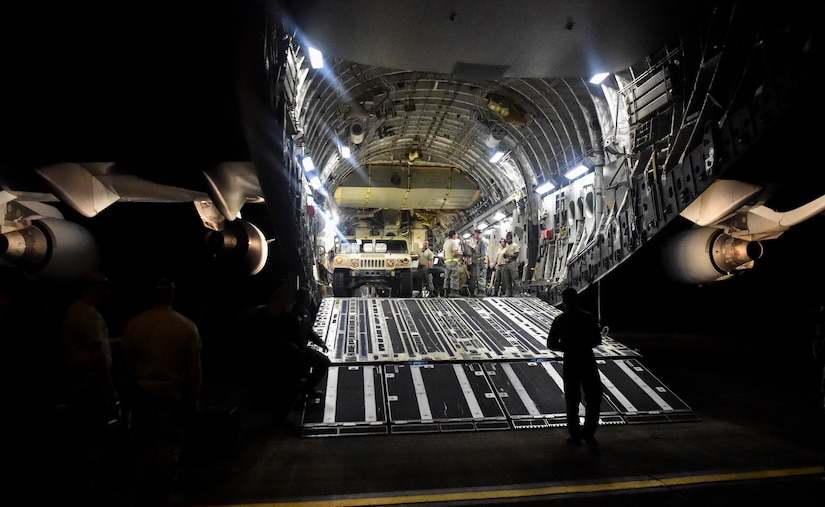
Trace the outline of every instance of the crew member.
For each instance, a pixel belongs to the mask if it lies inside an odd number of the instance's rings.
[[[578,293],[575,288],[569,287],[562,291],[562,297],[564,312],[553,320],[547,339],[547,345],[549,349],[563,352],[563,382],[566,405],[566,414],[568,431],[570,435],[567,442],[577,446],[583,440],[591,447],[598,445],[594,435],[598,426],[603,389],[593,349],[601,343],[601,332],[596,316],[580,308],[578,302]],[[584,426],[579,423],[579,406],[584,392],[585,416]]]
[[[78,474],[78,487],[83,489],[83,494],[94,495],[103,494],[107,435],[107,422],[113,420],[118,409],[118,393],[112,376],[112,353],[107,323],[98,309],[109,297],[109,280],[100,272],[93,272],[83,280],[81,293],[67,309],[62,318],[61,331],[67,356],[68,378],[68,405],[73,431],[73,449],[76,453],[72,472]]]
[[[472,293],[474,290],[476,296],[482,297],[486,294],[487,274],[487,268],[489,261],[488,251],[489,247],[487,240],[484,238],[480,229],[475,229],[474,234],[476,243],[475,250],[475,260],[474,264],[475,268],[476,283],[471,288]]]
[[[289,312],[290,319],[284,322],[293,324],[284,326],[287,331],[286,335],[298,352],[298,358],[302,363],[306,379],[303,386],[303,396],[316,399],[325,395],[324,391],[315,389],[326,375],[332,361],[325,354],[329,350],[324,341],[313,329],[316,312],[310,310],[312,303],[312,295],[308,287],[301,287],[295,293],[293,305]],[[314,344],[322,350],[311,347],[310,344]]]
[[[202,382],[201,338],[197,324],[172,308],[175,291],[174,283],[166,278],[155,281],[152,296],[152,307],[129,320],[124,329],[122,345],[128,371],[133,388],[133,427],[136,449],[136,485],[142,500],[152,503],[162,503],[172,497],[188,419],[198,407]]]
[[[457,238],[457,231],[451,230],[448,235],[448,239],[444,243],[445,269],[445,290],[447,297],[458,297],[460,285],[459,274],[459,261],[462,256],[461,246]]]
[[[503,285],[504,271],[507,261],[505,256],[507,244],[505,238],[500,238],[499,247],[496,253],[495,271],[493,277],[493,295],[498,296],[503,296]]]
[[[506,262],[503,272],[503,283],[505,291],[505,296],[510,297],[518,294],[519,288],[518,260],[520,249],[518,244],[514,242],[512,232],[506,233],[506,242],[507,244],[504,255]]]
[[[429,248],[429,242],[426,238],[421,245],[421,249],[418,253],[418,276],[421,283],[422,290],[420,296],[423,297],[428,297],[434,292],[433,282],[430,274],[430,270],[433,266],[434,253]],[[424,288],[426,288],[427,293],[425,294]]]

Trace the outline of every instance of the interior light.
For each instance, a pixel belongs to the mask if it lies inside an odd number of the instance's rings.
[[[341,149],[341,156],[346,159],[350,159],[351,153],[349,146],[342,146]]]
[[[484,141],[484,143],[487,147],[492,149],[499,145],[506,135],[505,131],[500,127],[497,126],[492,128],[487,136]]]
[[[506,215],[503,212],[499,211],[495,213],[494,218],[497,221],[499,221],[505,218]]]
[[[469,232],[464,232],[462,236],[463,239],[467,239],[473,235]]]
[[[353,144],[360,145],[363,141],[365,136],[365,132],[364,127],[361,121],[355,120],[350,126],[350,138]]]
[[[543,195],[547,193],[555,188],[555,184],[551,181],[548,181],[538,186],[535,190],[538,194]]]
[[[305,172],[307,172],[307,173],[311,171],[315,168],[314,164],[312,160],[309,156],[305,156],[302,160],[301,163],[303,167]]]
[[[500,151],[497,151],[491,156],[490,161],[492,163],[498,163],[502,158],[504,156],[504,152]]]
[[[310,64],[313,69],[318,69],[324,67],[323,60],[323,56],[321,52],[315,48],[309,47],[308,50],[310,60]]]
[[[489,225],[485,222],[479,223],[477,228],[482,231],[484,231]]]
[[[563,175],[567,178],[572,180],[584,174],[589,170],[588,167],[582,164],[581,163]]]
[[[609,73],[605,72],[601,73],[598,73],[592,76],[589,81],[591,84],[595,84],[597,85],[602,83],[609,75]]]
[[[310,185],[316,190],[322,186],[320,180],[318,176],[313,176],[309,181]]]

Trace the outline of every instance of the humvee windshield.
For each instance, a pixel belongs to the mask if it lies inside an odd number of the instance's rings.
[[[399,254],[408,253],[407,242],[403,240],[374,240],[376,241],[368,240],[364,241],[342,242],[339,247],[339,253],[388,253]]]

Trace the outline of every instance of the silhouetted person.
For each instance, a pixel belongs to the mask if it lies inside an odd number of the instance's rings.
[[[249,385],[249,391],[253,397],[252,401],[255,406],[271,412],[276,424],[280,423],[293,407],[301,389],[301,381],[305,374],[301,349],[295,344],[300,340],[288,336],[301,333],[298,322],[291,312],[295,299],[295,288],[285,282],[272,294],[266,304],[256,306],[246,311],[239,321],[239,331],[246,338],[246,361]]]
[[[578,307],[578,294],[575,288],[565,288],[562,293],[564,312],[553,320],[546,344],[549,349],[563,352],[563,380],[566,404],[567,425],[570,436],[567,442],[577,446],[583,440],[590,446],[598,445],[594,435],[598,426],[603,389],[595,359],[593,348],[601,344],[601,332],[596,316]],[[585,419],[583,427],[579,419],[579,405],[584,393]]]
[[[257,305],[242,311],[233,330],[240,340],[236,342],[242,344],[244,353],[242,357],[243,368],[248,386],[246,390],[251,396],[250,401],[254,407],[269,409],[279,406],[278,393],[282,382],[278,381],[284,374],[284,369],[277,360],[279,356],[278,345],[278,324],[276,316],[287,309],[290,301],[284,298],[271,297],[267,304]]]
[[[330,359],[325,354],[329,350],[324,342],[313,329],[315,313],[312,303],[312,295],[308,288],[302,287],[296,291],[293,305],[289,312],[294,326],[287,335],[299,352],[300,357],[304,365],[304,371],[307,375],[303,387],[303,394],[309,397],[319,397],[323,395],[322,391],[317,390],[318,383],[324,378],[331,363]],[[320,348],[323,352],[309,345],[313,344]]]
[[[136,462],[135,479],[139,499],[151,505],[162,502],[172,494],[178,468],[178,462],[184,439],[187,420],[198,406],[202,380],[201,357],[201,337],[195,323],[172,308],[175,288],[173,282],[161,278],[154,285],[152,295],[152,307],[129,320],[124,329],[122,344],[124,357],[133,388],[132,399]]]
[[[101,273],[95,272],[90,274],[80,282],[79,293],[63,314],[61,324],[61,335],[65,352],[67,380],[67,404],[72,424],[72,432],[76,462],[75,470],[81,476],[79,486],[81,495],[98,495],[104,492],[106,485],[101,483],[105,475],[104,462],[107,440],[107,424],[116,417],[118,394],[113,381],[111,344],[107,324],[97,307],[106,301],[110,293],[109,280]]]
[[[78,296],[68,307],[62,318],[61,331],[64,342],[69,378],[70,401],[75,401],[86,408],[91,408],[89,404],[99,408],[119,399],[113,380],[112,371],[112,356],[107,323],[97,308],[109,297],[109,281],[102,273],[93,273],[81,282],[82,287]]]

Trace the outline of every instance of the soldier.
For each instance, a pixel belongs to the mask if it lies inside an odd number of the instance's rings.
[[[197,324],[172,308],[175,291],[174,283],[167,279],[157,279],[152,294],[152,307],[129,320],[125,326],[122,342],[124,356],[132,387],[133,427],[136,449],[136,487],[143,500],[153,503],[162,502],[174,497],[174,488],[179,465],[179,460],[186,433],[186,423],[198,407],[202,382],[201,337]]]
[[[108,421],[112,420],[118,409],[118,394],[113,377],[113,366],[111,345],[107,324],[99,309],[109,297],[110,289],[109,281],[102,273],[93,272],[83,280],[80,294],[62,316],[61,328],[67,359],[68,406],[72,421],[75,450],[78,458],[73,471],[83,474],[78,486],[85,489],[85,493],[96,495],[105,493],[103,478],[106,466],[107,431]]]
[[[520,283],[518,271],[518,260],[520,248],[518,244],[514,242],[512,232],[506,233],[506,241],[507,245],[504,254],[506,263],[503,270],[503,283],[505,292],[504,296],[511,297],[518,294],[520,290]]]
[[[504,272],[506,268],[506,259],[505,255],[506,251],[507,243],[505,238],[501,238],[499,242],[499,246],[495,256],[496,260],[494,269],[493,284],[493,296],[504,296]]]
[[[489,247],[487,240],[484,238],[480,229],[475,229],[474,234],[476,243],[475,250],[475,259],[473,264],[474,268],[470,275],[474,275],[475,283],[470,285],[471,293],[474,292],[477,297],[482,297],[486,294],[487,274],[487,268],[489,261],[488,251]]]
[[[434,253],[429,248],[429,241],[426,239],[422,241],[421,249],[418,253],[418,276],[420,281],[421,291],[420,297],[430,297],[434,290],[432,279],[430,275],[430,270],[433,266]],[[425,287],[427,292],[425,293]]]
[[[459,261],[462,256],[461,246],[457,238],[457,231],[451,230],[448,235],[448,239],[444,243],[445,269],[445,292],[448,297],[458,297],[460,285],[459,274]]]
[[[315,312],[309,310],[312,303],[312,295],[308,287],[301,287],[295,292],[294,301],[282,328],[286,330],[286,335],[298,353],[298,359],[302,364],[306,378],[303,388],[303,396],[310,398],[320,398],[326,393],[315,389],[327,373],[332,361],[327,356],[328,348],[324,341],[313,329],[313,324],[315,320]],[[311,347],[310,344],[314,344],[322,350]]]
[[[578,292],[573,287],[568,287],[561,293],[565,312],[553,320],[546,343],[549,349],[563,352],[563,379],[566,407],[567,427],[570,435],[567,442],[572,445],[579,445],[582,439],[591,447],[598,445],[594,435],[598,426],[603,389],[593,349],[601,343],[601,332],[596,316],[580,308],[578,302]],[[585,414],[584,426],[579,423],[579,406],[584,392]]]

